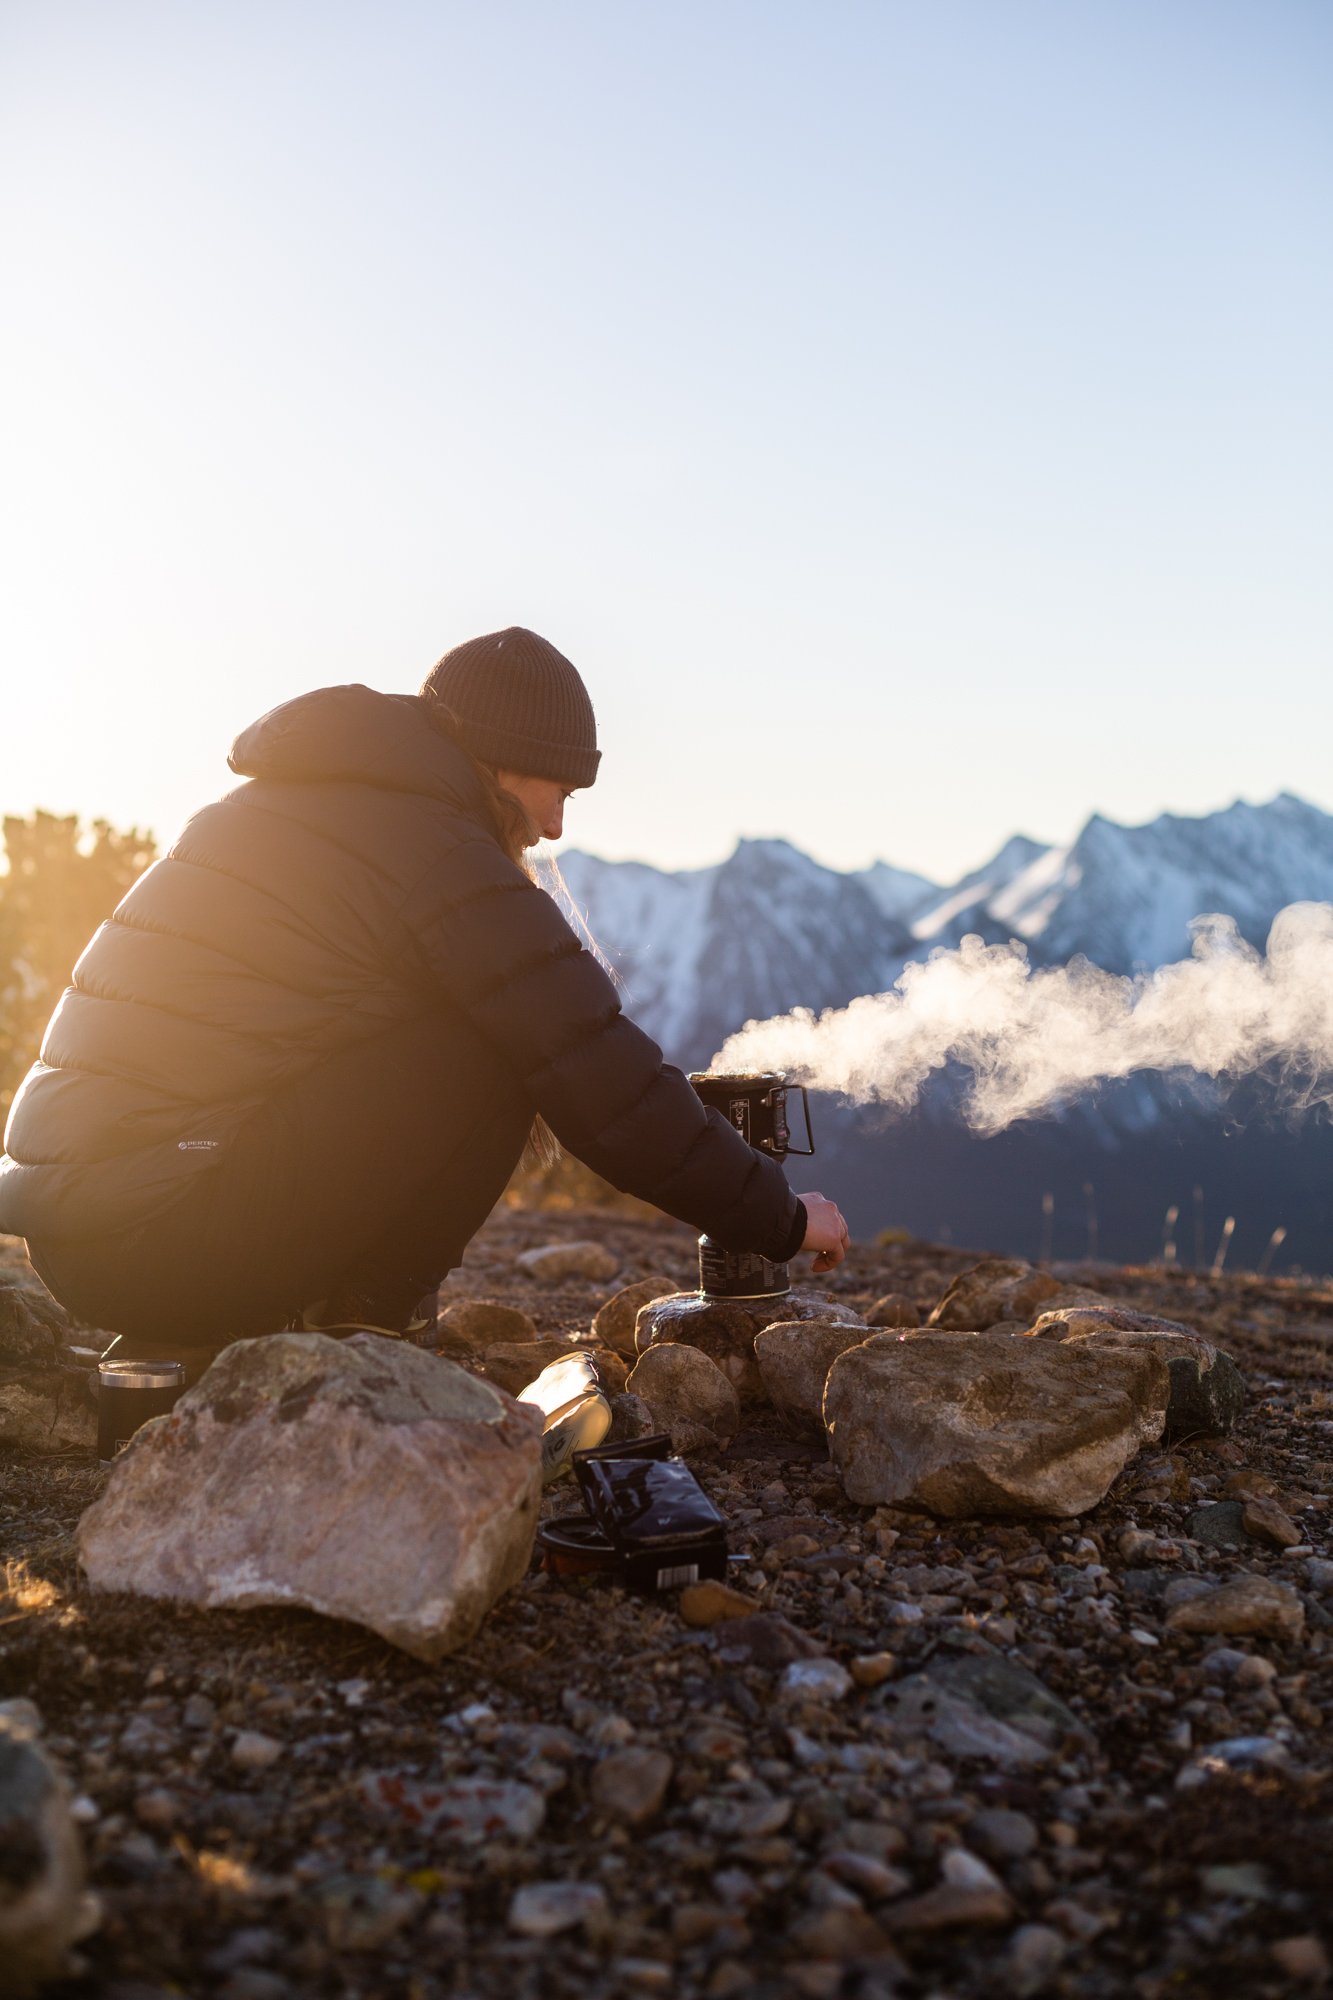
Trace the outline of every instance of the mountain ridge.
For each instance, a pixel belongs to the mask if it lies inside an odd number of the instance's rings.
[[[726,860],[700,870],[670,872],[571,852],[561,865],[574,899],[621,982],[626,1009],[685,1068],[705,1067],[733,1029],[803,1005],[817,1010],[890,988],[908,963],[975,932],[994,944],[1018,938],[1035,966],[1063,963],[1079,953],[1114,972],[1133,972],[1189,956],[1191,919],[1220,910],[1258,947],[1278,910],[1293,901],[1333,901],[1333,816],[1286,792],[1257,807],[1242,801],[1199,818],[1164,813],[1134,829],[1094,813],[1067,847],[1013,834],[987,863],[948,886],[880,864],[843,874],[814,861],[786,840],[742,841]],[[1259,1259],[1275,1225],[1286,1227],[1285,1260],[1320,1270],[1333,1265],[1333,1124],[1319,1115],[1287,1130],[1257,1084],[1230,1098],[1201,1078],[1139,1074],[1082,1094],[1056,1115],[1025,1120],[991,1139],[978,1138],[958,1114],[956,1077],[933,1077],[915,1111],[897,1121],[823,1097],[816,1114],[820,1182],[836,1190],[856,1232],[891,1225],[1031,1256],[1047,1229],[1042,1202],[1053,1200],[1056,1245],[1085,1241],[1089,1203],[1097,1201],[1103,1253],[1131,1261],[1158,1256],[1168,1207],[1195,1214],[1204,1198],[1212,1241],[1229,1214],[1237,1218],[1233,1257]]]
[[[909,961],[978,933],[990,944],[1020,940],[1035,965],[1061,964],[1080,953],[1112,973],[1146,972],[1190,954],[1190,921],[1215,910],[1234,918],[1243,938],[1261,947],[1276,911],[1292,902],[1333,900],[1333,816],[1286,791],[1258,806],[1242,801],[1197,817],[1165,813],[1135,828],[1093,813],[1068,847],[1011,834],[988,863],[950,884],[939,884],[880,860],[861,870],[839,871],[816,861],[785,838],[741,839],[727,859],[700,869],[667,871],[639,861],[610,862],[576,849],[562,858],[561,873],[588,927],[622,981],[627,1009],[678,1059],[698,1067],[743,1022],[807,1005],[818,1011],[891,986]]]

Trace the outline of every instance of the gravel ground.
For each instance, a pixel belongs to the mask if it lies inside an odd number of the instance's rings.
[[[74,1562],[73,1529],[106,1477],[85,1459],[0,1458],[7,1592],[0,1604],[0,1697],[32,1696],[74,1788],[104,1921],[85,1949],[87,1971],[55,1995],[283,2000],[283,1996],[764,1996],[1261,1995],[1320,1991],[1333,1953],[1333,1775],[1325,1717],[1333,1704],[1333,1567],[1327,1542],[1333,1477],[1333,1288],[1325,1281],[1070,1266],[1069,1277],[1198,1327],[1235,1355],[1251,1395],[1235,1437],[1145,1453],[1079,1521],[943,1522],[846,1503],[821,1447],[760,1423],[697,1472],[731,1523],[731,1585],[753,1600],[752,1620],[691,1625],[677,1596],[636,1600],[601,1578],[560,1585],[534,1567],[465,1652],[429,1671],[354,1627],[290,1612],[196,1613],[86,1590]],[[544,1332],[580,1328],[618,1285],[654,1271],[691,1282],[691,1241],[672,1224],[504,1211],[483,1231],[447,1292],[523,1305]],[[1198,1584],[1246,1574],[1277,1578],[1300,1593],[1305,1623],[1292,1637],[1200,1637],[1167,1630],[1167,1612]],[[931,1307],[970,1255],[914,1243],[856,1249],[831,1286],[860,1310],[891,1290]],[[959,1717],[929,1691],[964,1661],[987,1662],[1020,1707],[1035,1675],[1049,1692],[1040,1745],[973,1707]],[[514,1269],[518,1250],[594,1235],[622,1259],[613,1284],[543,1286]],[[1300,1529],[1300,1546],[1284,1550],[1235,1527],[1236,1541],[1200,1540],[1199,1508],[1267,1494]],[[1191,1781],[1209,1745],[1259,1739],[1212,1756],[1213,1774]],[[567,1482],[547,1496],[548,1513],[578,1504]]]

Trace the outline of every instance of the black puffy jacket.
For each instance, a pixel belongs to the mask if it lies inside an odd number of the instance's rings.
[[[0,1168],[0,1228],[42,1244],[129,1228],[165,1213],[216,1152],[190,1145],[202,1133],[223,1144],[274,1091],[331,1055],[438,1005],[443,1035],[459,1012],[473,1023],[567,1148],[609,1180],[735,1248],[789,1256],[803,1217],[778,1165],[749,1147],[621,1012],[614,985],[550,898],[503,854],[472,764],[433,728],[421,700],[350,685],[311,692],[274,710],[240,735],[229,762],[248,782],[193,816],[167,856],[146,872],[84,950],[11,1111]]]

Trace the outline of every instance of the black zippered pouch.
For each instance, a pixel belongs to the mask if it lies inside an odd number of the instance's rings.
[[[670,1438],[663,1434],[628,1445],[602,1446],[574,1454],[574,1472],[590,1518],[615,1554],[622,1581],[630,1588],[645,1591],[672,1589],[705,1578],[725,1578],[728,1557],[725,1521],[683,1460],[671,1454]]]

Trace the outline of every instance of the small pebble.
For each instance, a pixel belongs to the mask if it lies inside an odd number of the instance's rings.
[[[825,1855],[822,1866],[830,1875],[873,1900],[883,1900],[905,1893],[911,1886],[910,1878],[900,1870],[871,1855],[843,1848]]]
[[[685,1743],[688,1755],[712,1762],[725,1763],[745,1755],[749,1741],[743,1733],[727,1724],[707,1721],[693,1730]]]
[[[177,1823],[179,1816],[179,1801],[175,1795],[164,1788],[153,1788],[140,1794],[134,1802],[134,1815],[140,1824],[152,1830],[165,1831],[170,1829]]]
[[[942,1873],[944,1881],[954,1887],[969,1890],[1002,1890],[1003,1886],[991,1868],[981,1858],[960,1846],[947,1851],[942,1863]]]
[[[1204,1578],[1193,1576],[1180,1576],[1171,1579],[1166,1585],[1162,1594],[1163,1605],[1169,1611],[1180,1605],[1211,1595],[1216,1586]]]
[[[1210,1650],[1200,1662],[1200,1672],[1206,1680],[1223,1680],[1232,1678],[1251,1656],[1243,1651],[1234,1648],[1221,1647]]]
[[[627,1717],[617,1713],[607,1713],[597,1717],[586,1726],[585,1733],[589,1743],[601,1749],[619,1748],[630,1743],[635,1735],[634,1726]]]
[[[1326,1981],[1330,1971],[1329,1956],[1320,1938],[1316,1934],[1308,1933],[1277,1940],[1270,1947],[1270,1954],[1279,1967],[1288,1977],[1311,1983]]]
[[[1200,1870],[1200,1883],[1206,1894],[1226,1898],[1236,1897],[1253,1901],[1265,1901],[1271,1899],[1272,1883],[1269,1870],[1261,1865],[1252,1863],[1214,1865]]]
[[[668,1962],[643,1958],[622,1958],[613,1962],[611,1969],[613,1976],[625,1984],[641,1991],[652,1993],[671,1993],[675,1984],[674,1968]]]
[[[692,1627],[709,1627],[725,1620],[749,1616],[761,1608],[756,1599],[715,1579],[707,1579],[686,1586],[679,1595],[679,1612],[684,1621]]]
[[[1239,1688],[1256,1688],[1268,1686],[1277,1676],[1277,1669],[1271,1661],[1262,1655],[1246,1655],[1237,1664],[1234,1674],[1235,1685]]]
[[[853,1684],[853,1676],[839,1663],[827,1656],[791,1662],[784,1670],[781,1681],[782,1693],[817,1700],[839,1700],[849,1692]]]
[[[294,1991],[288,1981],[276,1973],[260,1967],[245,1966],[233,1973],[218,1990],[218,2000],[288,2000]]]
[[[608,1918],[608,1904],[605,1891],[599,1885],[576,1881],[547,1881],[526,1884],[516,1891],[511,1901],[508,1916],[509,1928],[523,1936],[546,1938],[582,1926],[595,1930],[604,1929]]]
[[[1033,1820],[1023,1812],[995,1806],[978,1812],[966,1827],[969,1840],[990,1860],[1004,1862],[1022,1859],[1034,1852],[1039,1843],[1039,1831]]]
[[[626,1825],[640,1827],[654,1817],[662,1806],[673,1772],[672,1759],[662,1751],[645,1747],[629,1747],[613,1750],[594,1767],[590,1782],[590,1796],[597,1811]]]
[[[888,1942],[881,1926],[870,1914],[853,1901],[852,1905],[827,1908],[794,1928],[790,1942],[802,1957],[814,1961],[832,1961],[840,1975],[841,1967],[836,1962],[881,1957],[884,1953]],[[823,1988],[828,2000],[833,2000],[841,1985],[840,1976],[835,1983]]]
[[[896,1656],[887,1650],[875,1653],[859,1655],[850,1661],[850,1673],[857,1686],[872,1688],[881,1684],[892,1676],[897,1666]]]
[[[945,1882],[940,1887],[889,1905],[885,1912],[885,1921],[892,1930],[907,1932],[949,1932],[958,1928],[1002,1926],[1012,1922],[1015,1907],[1008,1893],[998,1885],[994,1889],[965,1887]]]
[[[1045,1989],[1053,1980],[1069,1951],[1069,1942],[1060,1932],[1045,1924],[1031,1923],[1020,1926],[1014,1933],[1000,1968],[1001,1977],[1005,1990],[1017,1996],[1017,2000],[1028,2000]]]
[[[238,1733],[231,1746],[231,1761],[238,1770],[256,1772],[268,1769],[283,1756],[284,1747],[281,1742],[261,1732],[245,1730]]]
[[[1260,1496],[1245,1501],[1242,1518],[1244,1528],[1249,1534],[1273,1547],[1287,1549],[1302,1544],[1302,1532],[1271,1496]]]
[[[1176,1789],[1192,1788],[1228,1771],[1248,1771],[1287,1767],[1291,1760],[1287,1746],[1279,1739],[1263,1736],[1223,1739],[1201,1748],[1176,1776]]]

